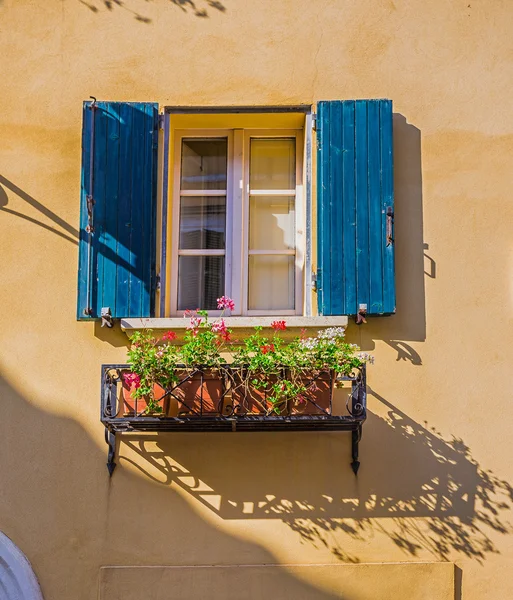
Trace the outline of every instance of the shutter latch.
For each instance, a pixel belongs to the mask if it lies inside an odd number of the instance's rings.
[[[394,214],[393,209],[390,205],[386,211],[386,245],[387,247],[392,245],[394,241],[392,231],[393,222]]]
[[[112,328],[113,326],[113,320],[110,307],[102,307],[101,310],[101,327],[105,327]]]
[[[317,130],[317,114],[313,113],[312,112],[311,118],[312,130],[315,131]]]

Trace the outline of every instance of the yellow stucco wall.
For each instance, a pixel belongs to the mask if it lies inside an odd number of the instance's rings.
[[[511,527],[513,464],[511,456],[511,365],[513,289],[512,182],[513,121],[513,4],[506,0],[337,0],[258,0],[127,0],[109,3],[101,0],[3,0],[0,4],[0,308],[0,528],[27,554],[39,578],[46,600],[96,600],[100,567],[108,565],[340,565],[346,563],[455,562],[457,599],[501,600],[513,597],[513,582],[506,574],[513,558]],[[120,466],[108,480],[103,429],[98,420],[100,363],[124,361],[127,339],[123,333],[75,321],[82,101],[92,95],[105,100],[157,101],[162,105],[300,104],[325,99],[390,97],[394,103],[398,315],[348,329],[348,337],[376,355],[376,364],[369,369],[369,417],[361,446],[362,467],[356,480],[349,467],[349,435],[342,433],[242,434],[180,434],[127,440],[120,445]],[[335,589],[324,571],[282,568],[294,590],[301,583],[325,597]]]

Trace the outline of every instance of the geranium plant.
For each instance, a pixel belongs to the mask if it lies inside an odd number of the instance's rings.
[[[216,371],[231,380],[233,401],[237,398],[241,405],[245,403],[248,410],[251,402],[257,402],[261,413],[282,415],[305,403],[318,392],[317,381],[326,381],[325,374],[331,382],[339,375],[349,376],[373,358],[360,352],[358,347],[345,341],[343,328],[330,328],[319,331],[315,337],[307,337],[305,332],[291,341],[284,340],[279,334],[287,329],[286,320],[276,320],[271,325],[273,333],[265,336],[262,327],[256,327],[254,332],[240,344],[234,341],[224,319],[224,311],[234,309],[233,300],[224,296],[218,299],[218,307],[222,312],[220,317],[210,321],[206,310],[185,311],[184,317],[188,320],[183,345],[175,345],[175,332],[169,331],[161,337],[156,337],[151,330],[141,330],[134,334],[128,356],[132,372],[125,375],[125,379],[132,387],[132,395],[136,398],[145,398],[148,404],[148,411],[159,411],[159,404],[153,396],[154,385],[158,384],[165,390],[173,389],[183,377],[184,370],[190,372],[198,369]],[[232,356],[229,365],[222,354]]]

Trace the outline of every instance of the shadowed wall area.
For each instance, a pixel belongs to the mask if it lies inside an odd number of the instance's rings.
[[[59,417],[37,409],[0,377],[0,393],[3,417],[0,421],[0,433],[3,449],[0,464],[0,530],[12,539],[28,557],[40,582],[45,600],[56,598],[72,598],[76,600],[97,600],[99,570],[102,565],[151,565],[155,564],[196,565],[217,563],[242,564],[251,560],[271,565],[277,561],[270,553],[249,542],[230,536],[200,518],[179,495],[161,487],[156,487],[152,481],[124,470],[116,480],[110,480],[106,474],[104,454],[100,448],[101,436],[95,440],[73,419]],[[305,581],[301,573],[297,576],[278,566],[275,578],[283,588],[302,598],[353,600],[337,593],[331,593]],[[70,483],[70,472],[77,478]]]

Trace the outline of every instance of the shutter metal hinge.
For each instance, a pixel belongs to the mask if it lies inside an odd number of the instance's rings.
[[[316,293],[318,289],[317,284],[317,273],[313,271],[312,270],[311,277],[312,290]]]
[[[314,113],[312,113],[311,117],[312,129],[313,131],[317,131],[317,115]]]
[[[165,114],[159,114],[158,117],[158,126],[159,130],[163,130],[164,128]]]
[[[161,289],[161,278],[160,274],[157,274],[156,277],[156,289],[157,291]]]

